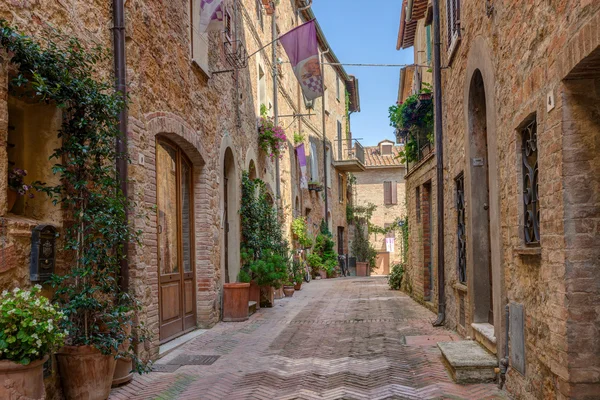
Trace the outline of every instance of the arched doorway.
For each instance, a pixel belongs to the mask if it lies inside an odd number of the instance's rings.
[[[156,146],[157,212],[158,240],[159,289],[160,317],[160,338],[161,342],[172,338],[196,326],[194,246],[193,187],[193,169],[190,161],[178,146],[166,139],[158,138]]]
[[[466,278],[472,281],[473,293],[473,322],[494,324],[491,251],[490,232],[490,189],[489,166],[487,111],[485,88],[483,77],[480,70],[475,70],[470,83],[468,101],[468,123],[469,149],[470,158],[467,166],[470,172],[470,216],[471,242],[466,244],[471,246],[472,261],[472,276]]]
[[[236,238],[235,229],[240,225],[234,220],[238,217],[237,208],[237,185],[235,161],[233,151],[228,147],[225,151],[223,162],[223,174],[224,180],[222,188],[223,192],[223,228],[224,278],[224,283],[236,282],[237,276],[239,272],[239,266],[236,261]]]

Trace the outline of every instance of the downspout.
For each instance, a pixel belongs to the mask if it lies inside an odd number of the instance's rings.
[[[274,121],[274,125],[278,126],[279,115],[278,114],[278,70],[277,66],[278,62],[277,57],[277,46],[275,42],[278,38],[277,27],[276,22],[277,18],[277,7],[274,0],[272,6],[274,10],[272,16],[272,37],[273,41],[272,48],[273,81],[273,103]],[[276,166],[276,186],[277,208],[281,210],[281,190],[280,179],[281,181],[280,172],[280,160],[277,156],[275,160]]]
[[[324,216],[326,223],[329,229],[328,208],[328,196],[327,175],[327,171],[328,165],[327,161],[326,130],[325,102],[326,91],[324,90],[325,85],[325,74],[324,55],[330,52],[329,48],[321,53],[321,62],[323,86],[322,109],[322,119],[323,141],[323,150],[324,158],[323,162],[324,166],[324,197],[325,209]]]
[[[124,4],[125,0],[113,0],[113,48],[115,80],[115,89],[122,94],[124,103],[127,99],[126,70],[125,43],[125,13]],[[116,165],[117,178],[122,192],[125,198],[128,198],[128,189],[127,184],[128,178],[127,141],[128,119],[128,111],[125,105],[119,114],[119,129],[121,134],[116,141],[117,160]],[[120,285],[123,291],[129,290],[129,274],[128,251],[129,244],[126,240],[123,244],[123,253],[124,257],[120,260]],[[125,223],[128,224],[128,214],[129,210],[126,210],[125,217]]]
[[[509,313],[510,313],[508,303],[505,306],[505,316],[506,320],[505,329],[505,345],[504,356],[499,362],[499,368],[500,378],[498,381],[498,385],[499,389],[502,389],[506,381],[506,376],[509,365],[509,326],[510,322],[509,317],[510,317]]]
[[[437,232],[438,274],[438,315],[437,320],[433,322],[433,326],[440,326],[444,324],[445,320],[445,301],[444,250],[444,198],[443,153],[442,104],[441,70],[440,57],[440,27],[439,0],[432,0],[433,12],[434,54],[434,77],[435,127],[436,167],[437,199],[437,216],[438,221]]]

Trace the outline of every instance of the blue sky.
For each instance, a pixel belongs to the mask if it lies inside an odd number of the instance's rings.
[[[402,0],[390,0],[364,1],[356,0],[313,0],[313,10],[333,50],[342,63],[368,63],[409,64],[413,62],[413,54],[412,49],[396,51],[396,46]],[[353,137],[360,138],[363,145],[374,145],[385,138],[394,140],[393,128],[389,127],[388,114],[388,107],[396,102],[399,82],[399,68],[365,67],[356,67],[344,66],[347,72],[358,77],[361,101],[361,112],[353,114],[351,118]]]

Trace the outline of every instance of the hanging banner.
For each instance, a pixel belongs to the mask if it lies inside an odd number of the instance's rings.
[[[395,238],[386,238],[386,251],[390,253],[394,253],[394,250]]]
[[[203,34],[202,33],[215,31],[219,31],[223,30],[223,13],[222,4],[223,0],[201,0],[200,5],[199,33]]]
[[[296,149],[296,152],[299,163],[300,169],[300,189],[308,189],[307,170],[307,163],[304,144],[300,144]]]
[[[285,50],[289,58],[295,74],[302,88],[303,94],[307,100],[314,100],[319,97],[323,96],[323,78],[319,58],[317,35],[315,20],[306,23],[288,32],[279,39]]]

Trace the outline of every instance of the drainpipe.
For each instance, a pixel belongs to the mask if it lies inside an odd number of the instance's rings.
[[[508,303],[505,307],[505,316],[506,320],[505,329],[505,347],[504,356],[499,362],[499,368],[500,378],[498,381],[498,385],[499,389],[502,389],[505,383],[506,379],[506,375],[509,365],[509,331],[509,307]]]
[[[278,62],[277,57],[277,45],[275,42],[278,38],[276,21],[277,11],[277,7],[274,0],[272,3],[273,10],[272,19],[272,37],[273,41],[272,50],[273,80],[273,101],[274,123],[277,127],[279,118],[278,111],[278,70],[277,66]],[[281,206],[280,167],[280,162],[279,157],[276,157],[276,186],[277,208],[281,210]]]
[[[438,270],[438,315],[437,320],[433,322],[433,326],[440,326],[444,324],[445,320],[445,296],[444,257],[444,197],[443,164],[443,146],[442,113],[441,69],[440,60],[440,27],[439,0],[432,0],[433,12],[434,54],[434,77],[435,128],[436,164],[437,200],[437,213],[438,217],[437,236]]]
[[[125,17],[124,0],[113,0],[113,47],[114,59],[115,87],[117,91],[121,93],[124,101],[127,99],[126,75],[125,42]],[[116,142],[116,150],[118,155],[116,163],[117,178],[123,195],[128,199],[128,193],[127,182],[128,178],[127,159],[127,133],[128,111],[125,106],[120,112],[119,117],[119,129],[121,133]],[[129,284],[128,242],[123,242],[123,255],[125,256],[120,262],[120,285],[123,291],[128,291]],[[128,224],[128,210],[126,210],[125,219],[125,223]]]
[[[324,180],[323,184],[324,190],[324,197],[325,211],[324,215],[326,223],[329,229],[328,210],[328,197],[327,174],[328,167],[327,158],[326,133],[325,99],[326,93],[324,88],[325,84],[325,74],[324,55],[330,52],[330,48],[321,53],[321,64],[323,84],[322,111],[322,127],[323,135],[324,173]]]

